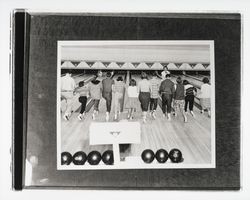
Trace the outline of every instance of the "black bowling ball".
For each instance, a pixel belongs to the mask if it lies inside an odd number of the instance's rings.
[[[61,155],[61,165],[68,165],[72,162],[73,158],[71,154],[68,152],[62,152]]]
[[[155,156],[156,160],[160,163],[165,163],[168,159],[168,152],[164,149],[159,149],[155,154]]]
[[[174,163],[178,163],[183,161],[182,152],[178,149],[174,148],[176,149],[172,149],[169,153],[169,156],[170,160]]]
[[[92,151],[88,154],[87,159],[89,164],[92,165],[98,165],[101,160],[101,154],[97,151]]]
[[[146,163],[151,163],[154,159],[155,156],[153,151],[151,149],[147,149],[143,151],[141,155],[142,160]]]
[[[80,151],[76,152],[73,156],[73,163],[76,165],[84,165],[87,159],[87,157],[86,153],[82,151]]]
[[[102,155],[102,159],[103,163],[105,163],[107,165],[112,165],[114,163],[114,159],[113,152],[112,150],[109,150],[105,151]]]

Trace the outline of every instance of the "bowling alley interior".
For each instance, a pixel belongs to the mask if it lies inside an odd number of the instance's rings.
[[[150,40],[152,41],[58,41],[57,70],[57,169],[63,170],[134,169],[157,168],[215,168],[215,119],[214,42],[209,40],[199,41],[192,40],[184,41]],[[185,112],[183,103],[177,108],[173,97],[170,103],[170,113],[165,114],[162,109],[165,105],[161,92],[157,94],[157,101],[156,108],[153,112],[147,105],[147,111],[142,112],[141,102],[139,97],[134,101],[133,118],[130,114],[128,87],[134,79],[137,89],[142,79],[142,73],[149,82],[154,78],[158,86],[162,86],[167,77],[175,89],[179,78],[182,85],[186,80],[194,89],[193,111],[188,105]],[[111,110],[107,113],[106,99],[101,95],[98,106],[98,111],[95,110],[96,103],[89,93],[92,93],[90,85],[97,80],[101,85],[108,76],[113,80],[112,91]],[[210,110],[202,106],[201,89],[205,79],[211,88],[211,96],[209,100]],[[122,81],[124,86],[116,113],[117,105],[113,87],[118,81]],[[86,87],[88,91],[85,102],[86,106],[84,113],[80,115],[81,108],[80,93],[77,88]],[[64,78],[69,75],[75,90],[62,89]],[[184,95],[186,95],[186,88],[184,84]],[[65,94],[73,93],[68,98]],[[163,74],[165,69],[167,75]]]

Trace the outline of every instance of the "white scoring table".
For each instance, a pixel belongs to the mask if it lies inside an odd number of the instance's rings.
[[[111,144],[113,145],[114,159],[114,163],[115,165],[119,165],[120,161],[120,155],[119,144],[139,144],[141,141],[141,130],[140,123],[138,122],[93,122],[90,124],[89,131],[89,141],[90,145],[98,145]]]

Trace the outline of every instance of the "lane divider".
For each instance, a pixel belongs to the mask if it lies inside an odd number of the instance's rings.
[[[125,108],[125,105],[126,101],[124,100],[127,100],[127,88],[129,84],[130,76],[129,75],[129,71],[127,71],[126,75],[125,73],[124,81],[126,86],[124,90],[123,95],[121,107],[121,112],[123,112]]]

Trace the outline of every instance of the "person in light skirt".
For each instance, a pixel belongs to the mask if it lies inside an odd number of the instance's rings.
[[[138,94],[139,95],[137,90],[136,81],[133,79],[131,79],[129,85],[127,89],[128,99],[127,106],[129,110],[128,112],[128,116],[127,118],[131,120],[134,118],[134,113],[139,102],[138,98]]]

